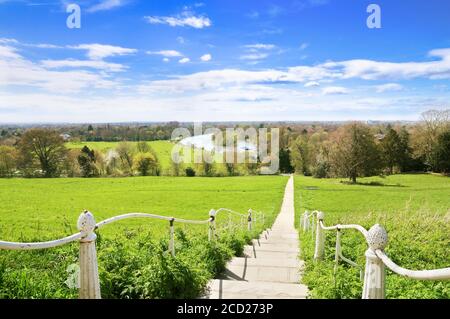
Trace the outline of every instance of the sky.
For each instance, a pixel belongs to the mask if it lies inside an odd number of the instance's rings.
[[[154,0],[0,0],[0,123],[108,122],[197,121],[267,121],[418,120],[424,110],[450,108],[450,0],[283,0],[200,0],[196,1]],[[74,3],[80,7],[81,28],[69,28],[66,22],[71,12],[66,12],[67,6]],[[369,28],[367,7],[374,2],[381,10],[381,28]]]

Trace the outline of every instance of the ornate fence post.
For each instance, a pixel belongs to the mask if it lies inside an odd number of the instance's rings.
[[[252,229],[252,215],[251,208],[248,212],[248,219],[247,217],[248,225],[248,230],[251,231]]]
[[[214,240],[215,236],[216,220],[215,222],[216,212],[214,209],[211,209],[209,213],[210,220],[209,225],[208,239],[209,241]]]
[[[302,221],[301,225],[303,229],[304,233],[305,232],[309,230],[309,225],[310,227],[309,222],[308,211],[306,210],[302,216]]]
[[[77,227],[84,235],[80,240],[80,250],[79,254],[80,270],[80,278],[79,299],[99,299],[101,298],[98,268],[95,240],[97,236],[94,232],[96,224],[93,214],[88,211],[84,211],[78,218]]]
[[[369,247],[365,253],[366,259],[364,278],[364,285],[362,299],[385,299],[385,267],[383,262],[375,253],[376,250],[384,250],[388,242],[388,236],[386,230],[378,224],[376,224],[369,229],[367,236],[367,242]]]
[[[175,246],[174,239],[175,241],[174,234],[174,223],[175,219],[173,218],[169,221],[170,225],[170,234],[169,247],[169,251],[170,251],[172,256],[174,257],[175,255]]]
[[[314,257],[314,258],[317,262],[317,260],[322,260],[324,255],[324,247],[325,235],[323,230],[321,227],[321,222],[323,222],[324,217],[324,213],[320,211],[318,212],[317,213],[316,234],[315,250]]]

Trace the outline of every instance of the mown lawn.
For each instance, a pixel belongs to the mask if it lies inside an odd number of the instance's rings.
[[[325,214],[325,224],[330,225],[341,223],[359,223],[368,229],[376,223],[381,223],[387,229],[390,241],[386,250],[389,256],[402,267],[413,269],[428,269],[450,267],[450,178],[438,175],[424,174],[407,174],[384,177],[359,178],[357,186],[346,184],[344,179],[317,179],[301,176],[295,176],[295,186],[296,222],[298,227],[300,214],[307,210],[322,210]],[[315,298],[360,298],[363,283],[359,280],[359,271],[347,265],[340,266],[335,278],[333,271],[335,232],[327,232],[326,260],[318,265],[312,262],[314,243],[311,233],[302,234],[302,254],[307,263],[306,273],[303,279],[310,287]],[[450,298],[450,283],[441,281],[429,282],[411,280],[403,278],[388,271],[387,298]],[[355,231],[347,230],[343,232],[343,254],[364,267],[364,251],[368,248],[361,235]]]
[[[97,221],[120,214],[131,212],[143,212],[190,219],[206,220],[210,209],[224,207],[244,213],[250,208],[265,212],[266,225],[257,222],[251,234],[245,230],[245,225],[219,232],[218,240],[210,244],[207,239],[207,225],[176,225],[176,259],[167,254],[167,244],[169,228],[168,222],[148,219],[125,220],[102,228],[98,233],[98,253],[103,298],[193,298],[200,293],[209,279],[222,270],[227,259],[240,252],[246,241],[255,236],[272,222],[280,208],[287,177],[277,176],[257,176],[252,177],[203,178],[165,177],[103,178],[92,179],[72,178],[50,179],[0,179],[0,240],[11,241],[38,241],[54,239],[76,232],[76,221],[82,210],[87,209],[93,213]],[[76,289],[69,289],[64,282],[68,278],[67,267],[77,263],[78,245],[74,243],[60,248],[36,251],[0,251],[0,298],[76,298]],[[217,220],[219,229],[228,226],[229,218],[223,213]],[[237,225],[240,219],[233,219],[232,223]]]

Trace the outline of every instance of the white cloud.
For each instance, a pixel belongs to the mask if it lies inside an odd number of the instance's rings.
[[[147,51],[146,53],[150,55],[160,55],[166,57],[182,57],[183,55],[183,54],[175,50],[163,50],[159,51]]]
[[[72,46],[66,46],[71,49],[88,50],[87,55],[90,59],[95,60],[100,60],[107,57],[127,55],[136,53],[138,51],[135,49],[125,48],[117,46],[99,44],[93,43],[95,44],[84,44]]]
[[[206,62],[211,60],[212,58],[211,54],[205,54],[201,56],[200,59],[201,61]]]
[[[111,72],[118,72],[123,71],[126,67],[120,64],[113,63],[109,63],[104,61],[98,60],[77,60],[69,59],[67,60],[45,60],[41,61],[41,65],[46,68],[90,68],[103,70]]]
[[[166,57],[164,58],[163,59],[164,62],[169,62],[170,60]]]
[[[99,89],[110,88],[119,86],[118,83],[110,79],[104,72],[99,74],[92,72],[81,70],[60,71],[48,70],[45,66],[37,64],[29,60],[18,54],[15,48],[0,45],[0,87],[8,86],[31,87],[59,93],[70,93],[79,91],[83,89]]]
[[[347,89],[343,87],[334,86],[332,87],[326,87],[322,89],[322,93],[325,95],[335,95],[348,94],[348,89]]]
[[[266,53],[255,53],[251,54],[247,54],[240,56],[240,59],[245,60],[260,60],[264,59],[268,57],[268,54]]]
[[[190,59],[185,57],[186,58],[183,58],[178,61],[179,63],[184,64],[190,62]]]
[[[317,87],[321,85],[316,81],[311,81],[306,83],[305,83],[304,87],[306,88],[313,87]]]
[[[309,43],[302,43],[300,46],[300,50],[304,50],[309,47]]]
[[[172,16],[147,16],[143,18],[150,24],[166,24],[172,27],[180,26],[182,27],[187,26],[192,27],[197,29],[201,29],[206,27],[210,27],[212,25],[212,21],[208,17],[204,16],[197,16],[193,15],[193,12],[185,11],[180,14],[182,15]]]
[[[259,43],[255,44],[245,45],[244,47],[251,50],[251,49],[255,49],[260,50],[260,49],[269,50],[274,49],[276,46],[272,44],[266,44]]]
[[[380,86],[375,86],[376,90],[377,93],[381,93],[391,91],[399,91],[403,90],[403,86],[399,84],[395,83],[386,83],[388,84],[378,85]]]
[[[109,10],[125,5],[128,1],[120,0],[101,0],[100,2],[95,5],[92,6],[85,11],[89,12],[93,12]]]
[[[444,49],[433,50],[429,52],[429,57],[440,58],[439,60],[428,62],[382,62],[370,60],[352,60],[337,62],[330,62],[322,64],[322,67],[342,73],[342,79],[358,78],[366,80],[404,79],[424,78],[435,79],[450,79],[450,48]]]
[[[178,43],[183,44],[185,44],[186,40],[181,36],[178,36],[176,39]]]

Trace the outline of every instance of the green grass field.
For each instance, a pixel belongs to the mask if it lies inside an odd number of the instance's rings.
[[[172,142],[163,140],[164,141],[154,141],[146,142],[154,149],[158,156],[161,164],[162,169],[169,169],[171,161],[171,152],[174,145]],[[104,152],[108,150],[116,148],[119,142],[68,142],[66,144],[67,148],[72,149],[80,149],[86,146],[92,149]],[[137,142],[129,142],[133,144],[137,144]]]
[[[295,186],[296,222],[298,227],[300,214],[307,210],[322,210],[325,214],[325,225],[351,223],[359,223],[368,229],[376,223],[380,223],[387,229],[390,241],[386,249],[389,256],[402,267],[413,269],[432,269],[450,266],[450,178],[438,175],[424,174],[410,175],[395,175],[384,178],[377,177],[361,178],[358,185],[351,185],[340,182],[344,179],[317,179],[300,176],[295,176]],[[326,261],[317,265],[312,262],[314,243],[310,233],[302,234],[302,253],[307,265],[304,281],[310,286],[315,297],[326,298],[358,298],[361,294],[362,284],[359,279],[358,270],[346,265],[341,265],[335,279],[333,271],[335,232],[327,232]],[[387,298],[450,298],[450,282],[431,282],[417,281],[403,278],[388,271]],[[361,235],[355,231],[345,230],[343,234],[343,254],[364,267],[364,252],[367,246]]]
[[[272,222],[280,208],[287,177],[277,176],[248,177],[207,178],[165,177],[103,178],[93,179],[71,178],[49,179],[0,179],[0,239],[7,241],[40,241],[59,238],[76,232],[76,220],[84,208],[90,210],[98,221],[120,214],[131,212],[143,212],[199,220],[207,220],[209,209],[225,207],[244,213],[250,208],[266,212],[266,227]],[[196,297],[208,280],[223,269],[226,259],[240,252],[245,242],[262,231],[265,226],[258,222],[251,233],[247,233],[245,223],[233,229],[221,231],[217,242],[209,243],[207,239],[208,225],[187,225],[175,224],[177,257],[172,258],[166,254],[169,229],[168,221],[146,219],[123,220],[100,229],[98,244],[99,263],[103,296],[109,298],[179,298]],[[78,244],[74,243],[60,248],[35,251],[0,251],[0,298],[76,298],[76,290],[67,288],[64,282],[67,278],[66,267],[77,262]],[[228,225],[228,216],[222,213],[217,220],[219,230]]]

